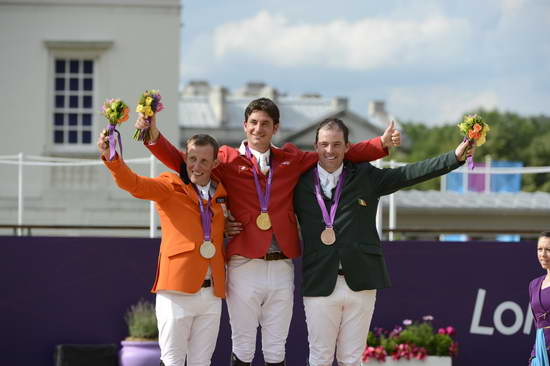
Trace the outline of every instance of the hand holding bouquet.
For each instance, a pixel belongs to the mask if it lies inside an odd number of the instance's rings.
[[[145,119],[149,124],[152,116],[156,113],[160,112],[164,107],[161,101],[161,96],[158,90],[146,90],[141,96],[139,100],[136,108],[136,112],[141,113],[145,116]],[[136,130],[133,136],[133,140],[148,142],[150,138],[149,127],[141,129],[136,129]]]
[[[107,99],[102,106],[102,113],[108,121],[109,125],[107,126],[106,135],[108,139],[108,145],[110,150],[109,161],[111,161],[114,157],[116,152],[115,133],[117,134],[121,157],[122,155],[122,147],[120,133],[116,128],[118,124],[120,124],[128,120],[129,107],[120,99]]]
[[[486,135],[490,128],[488,124],[483,121],[482,117],[476,114],[471,115],[466,115],[463,121],[457,125],[460,131],[464,136],[464,140],[469,141],[470,145],[475,144],[475,146],[479,146],[483,145],[486,141]],[[468,166],[471,170],[474,168],[472,156],[467,157]]]

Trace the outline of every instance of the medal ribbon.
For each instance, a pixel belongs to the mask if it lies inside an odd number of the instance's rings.
[[[259,180],[257,171],[255,165],[253,168],[253,174],[256,187],[257,194],[260,204],[261,212],[266,213],[268,212],[268,208],[269,204],[271,187],[273,171],[273,166],[270,167],[267,177],[266,190],[265,195],[263,192]],[[246,144],[245,149],[247,158],[252,162],[252,154],[250,150]]]
[[[119,132],[116,128],[116,124],[109,124],[108,129],[108,137],[110,154],[109,157],[109,161],[112,161],[114,157],[116,152],[115,137],[115,133],[117,134],[118,140],[118,144],[120,148],[120,156],[122,159],[122,148],[121,137]]]
[[[201,221],[203,232],[204,241],[211,241],[211,224],[212,218],[210,209],[211,205],[211,198],[209,193],[206,207],[204,207],[202,200],[203,200],[199,190],[194,183],[193,186],[198,196],[199,207],[200,211]]]
[[[345,168],[341,173],[337,184],[335,193],[333,197],[329,214],[324,201],[323,197],[321,193],[321,188],[318,170],[315,166],[314,173],[314,182],[315,192],[317,200],[322,212],[324,222],[327,228],[332,228],[334,223],[336,211],[338,206],[346,173]]]

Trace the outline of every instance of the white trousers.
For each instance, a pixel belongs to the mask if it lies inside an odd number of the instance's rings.
[[[376,290],[367,290],[355,292],[348,287],[343,276],[339,275],[332,295],[325,297],[303,297],[308,332],[309,350],[309,366],[332,366],[336,347],[336,358],[339,366],[360,366],[362,354],[364,350],[373,313],[376,297]]]
[[[282,362],[285,357],[285,346],[292,316],[294,287],[294,267],[291,259],[267,261],[262,259],[250,259],[239,256],[232,256],[227,267],[227,285],[226,298],[232,333],[232,344],[233,352],[242,362],[252,362],[255,352],[256,339],[258,326],[261,326],[262,349],[265,362],[270,363]]]
[[[166,366],[184,366],[187,357],[187,366],[207,366],[211,364],[211,359],[215,348],[219,330],[221,311],[221,298],[214,296],[212,287],[200,289],[196,294],[186,294],[174,291],[159,291],[156,296],[156,313],[159,332],[159,343],[161,351],[161,359]]]

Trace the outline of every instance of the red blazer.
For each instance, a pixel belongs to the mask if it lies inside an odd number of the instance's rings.
[[[274,234],[279,247],[286,256],[290,258],[298,257],[301,253],[296,220],[293,207],[293,190],[301,175],[318,162],[318,154],[314,152],[306,152],[299,150],[294,144],[286,144],[281,148],[271,147],[271,167],[274,171],[272,178],[271,196],[268,210],[272,225],[270,230],[260,230],[256,225],[256,218],[260,212],[260,206],[256,191],[252,170],[257,164],[255,157],[252,162],[238,152],[239,150],[225,145],[221,147],[218,156],[220,164],[215,170],[216,174],[220,178],[228,193],[228,206],[234,217],[243,224],[243,231],[229,241],[226,251],[226,259],[233,255],[240,255],[250,258],[260,258],[266,254]],[[372,161],[387,155],[387,150],[382,147],[381,138],[377,138],[353,144],[346,155],[346,159],[355,162]],[[167,139],[160,135],[156,143],[151,145],[146,145],[151,152],[168,167],[178,171],[184,158],[183,152],[174,147]],[[262,188],[265,192],[266,177],[260,173],[259,177]]]
[[[155,293],[160,290],[172,290],[188,293],[195,293],[200,290],[209,266],[211,270],[214,294],[218,297],[225,298],[225,264],[223,254],[223,245],[224,215],[221,203],[225,201],[226,192],[222,184],[217,184],[211,203],[211,208],[213,215],[211,239],[216,248],[214,258],[206,259],[201,256],[199,251],[200,245],[203,241],[203,234],[198,203],[198,196],[191,185],[185,185],[178,175],[166,172],[155,178],[142,177],[133,172],[120,158],[112,161],[103,161],[111,173],[117,185],[137,198],[155,201],[157,210],[159,214],[162,231],[162,237],[155,281],[151,292]]]

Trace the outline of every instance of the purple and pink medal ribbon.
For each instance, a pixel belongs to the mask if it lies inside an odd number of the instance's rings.
[[[115,133],[117,134],[118,140],[118,144],[120,148],[120,156],[122,159],[122,148],[121,137],[119,132],[116,128],[116,124],[109,124],[108,129],[109,147],[110,153],[109,157],[109,161],[111,161],[114,159],[116,152],[115,137]]]
[[[474,169],[474,165],[473,156],[471,155],[469,156],[468,156],[466,160],[467,160],[467,165],[470,170],[472,170]],[[470,140],[465,137],[463,141],[468,141]],[[472,143],[471,141],[470,144]]]
[[[193,186],[198,196],[198,198],[201,220],[201,224],[203,229],[203,233],[204,241],[211,241],[211,224],[212,218],[210,212],[211,202],[211,198],[209,193],[206,207],[205,208],[202,201],[203,199],[198,188],[193,183]]]
[[[269,204],[271,187],[273,171],[273,167],[271,166],[267,175],[266,190],[265,195],[262,191],[257,172],[255,167],[252,168],[258,198],[260,203],[261,213],[267,213]],[[252,154],[250,150],[246,144],[245,149],[247,158],[252,162]]]
[[[342,188],[345,178],[346,172],[345,168],[340,175],[333,198],[329,214],[324,201],[321,191],[320,180],[319,178],[318,167],[315,167],[314,172],[314,182],[315,192],[317,200],[322,212],[324,222],[327,228],[333,228],[334,221],[342,190]]]

